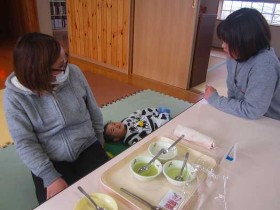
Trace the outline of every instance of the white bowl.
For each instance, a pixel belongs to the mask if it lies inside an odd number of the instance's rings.
[[[93,193],[89,195],[98,205],[109,210],[118,210],[118,206],[115,200],[110,196],[106,194],[100,193]],[[92,205],[87,199],[88,198],[83,197],[76,205],[74,209],[75,210],[90,210],[95,209]]]
[[[166,138],[163,137],[159,139],[161,140],[156,141],[149,145],[148,150],[149,154],[152,154],[150,155],[155,156],[162,148],[167,149],[175,142]],[[158,158],[162,163],[164,163],[170,160],[171,160],[177,156],[178,151],[176,146],[174,146],[169,152],[165,154],[161,154]]]
[[[162,171],[162,165],[159,160],[156,159],[151,165],[149,169],[148,170],[141,173],[137,173],[137,172],[141,167],[146,165],[153,157],[147,156],[138,156],[131,160],[129,166],[130,170],[132,173],[138,180],[143,181],[149,181],[155,179]]]
[[[177,186],[183,186],[186,182],[190,182],[194,180],[196,176],[195,170],[192,165],[191,166],[188,162],[187,165],[184,169],[183,174],[183,181],[179,181],[175,180],[175,178],[178,174],[179,175],[183,162],[182,160],[173,160],[166,162],[163,167],[163,173],[166,178],[170,184]]]

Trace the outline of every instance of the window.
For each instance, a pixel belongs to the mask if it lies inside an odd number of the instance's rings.
[[[235,11],[241,8],[253,8],[259,10],[266,19],[269,24],[274,25],[280,25],[280,3],[274,3],[246,1],[223,0],[222,0],[220,0],[220,5],[219,7],[220,9],[218,13],[218,18],[223,20],[224,19],[230,14]]]

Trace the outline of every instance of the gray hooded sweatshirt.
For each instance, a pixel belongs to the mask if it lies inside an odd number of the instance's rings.
[[[228,97],[219,96],[217,92],[211,95],[208,102],[216,108],[224,112],[240,117],[248,119],[257,119],[263,116],[266,116],[280,121],[280,63],[273,49],[269,48],[261,51],[256,55],[243,62],[238,62],[232,59],[227,59],[227,66],[228,74],[227,79]]]
[[[83,74],[77,66],[69,64],[69,75],[66,81],[61,84],[51,93],[47,93],[41,96],[39,96],[26,88],[21,88],[11,80],[16,77],[13,72],[6,80],[6,87],[4,93],[4,106],[7,123],[17,151],[22,160],[33,173],[43,179],[45,188],[61,176],[54,168],[50,160],[59,161],[73,161],[77,159],[81,152],[98,140],[103,144],[103,120],[101,111]]]

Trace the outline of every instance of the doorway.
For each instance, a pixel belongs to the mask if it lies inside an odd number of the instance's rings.
[[[210,54],[207,71],[206,77],[206,81],[198,85],[193,87],[192,89],[196,92],[204,93],[205,87],[206,85],[210,85],[217,89],[217,90],[220,95],[227,96],[227,92],[226,79],[227,75],[226,62],[226,56],[222,50],[223,49],[216,48],[212,48]]]

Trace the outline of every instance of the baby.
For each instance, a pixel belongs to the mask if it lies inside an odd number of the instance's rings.
[[[166,108],[160,108],[158,109],[154,108],[148,108],[136,111],[120,122],[108,122],[104,127],[104,138],[106,142],[117,142],[122,141],[128,145],[133,145],[152,132],[170,120],[170,110]]]

